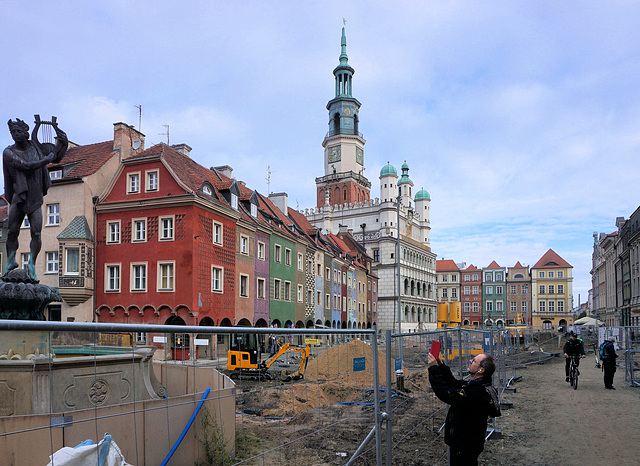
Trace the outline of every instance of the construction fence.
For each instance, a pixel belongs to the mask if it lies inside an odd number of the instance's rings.
[[[459,328],[403,334],[375,330],[301,329],[107,324],[16,321],[3,320],[0,326],[0,464],[46,464],[65,447],[72,448],[87,440],[97,444],[108,434],[128,463],[186,465],[225,464],[269,465],[274,464],[446,464],[443,426],[447,408],[430,390],[426,362],[433,340],[441,344],[440,356],[459,378],[467,376],[468,360],[483,352],[493,354],[497,367],[493,382],[500,394],[511,389],[521,367],[553,357],[557,336],[524,328],[478,330]],[[488,424],[487,436],[500,435],[500,418]]]

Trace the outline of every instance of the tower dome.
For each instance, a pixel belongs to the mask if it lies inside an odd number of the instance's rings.
[[[430,195],[424,188],[419,191],[418,192],[415,197],[415,201],[424,200],[430,200]]]
[[[397,171],[389,162],[381,169],[380,173],[380,177],[390,175],[397,176]]]

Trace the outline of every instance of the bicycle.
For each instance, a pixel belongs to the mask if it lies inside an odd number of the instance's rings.
[[[571,362],[569,374],[569,378],[570,386],[577,390],[578,382],[578,378],[580,374],[577,361],[581,357],[578,355],[576,356],[568,356],[571,358]]]

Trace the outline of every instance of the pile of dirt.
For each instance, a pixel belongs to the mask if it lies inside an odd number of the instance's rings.
[[[263,389],[256,393],[242,397],[239,403],[245,412],[256,412],[267,418],[278,418],[295,416],[312,409],[336,405],[342,403],[356,403],[368,398],[374,388],[373,349],[371,345],[359,340],[353,340],[346,344],[332,347],[308,362],[304,380]],[[384,351],[378,350],[379,379],[380,388],[384,388],[386,380],[386,355]],[[364,370],[354,371],[354,359],[364,358]],[[395,373],[392,373],[392,384],[395,384]],[[409,375],[406,369],[404,374]]]
[[[373,359],[373,346],[360,340],[353,340],[344,345],[333,346],[309,362],[305,376],[306,380],[314,380],[323,379],[338,380],[343,384],[360,387],[369,386],[373,387],[374,368]],[[382,386],[386,381],[386,353],[378,349],[378,368],[379,382]],[[355,358],[365,358],[365,369],[354,373],[354,362]],[[392,383],[395,382],[395,373],[392,373]]]

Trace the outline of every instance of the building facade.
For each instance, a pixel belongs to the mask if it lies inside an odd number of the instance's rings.
[[[337,233],[342,225],[366,248],[367,255],[373,258],[372,272],[379,279],[377,311],[379,327],[386,329],[402,327],[402,332],[436,328],[436,256],[430,249],[430,194],[423,189],[413,193],[413,182],[409,177],[409,165],[405,162],[402,166],[402,174],[399,178],[396,168],[389,164],[380,171],[380,198],[371,199],[371,182],[364,176],[365,160],[365,140],[360,132],[360,102],[353,97],[353,68],[349,65],[346,50],[346,36],[343,27],[339,65],[334,69],[335,95],[327,105],[329,116],[329,129],[323,141],[324,155],[324,175],[316,178],[317,204],[314,209],[307,209],[304,213],[310,224],[325,232]]]
[[[572,266],[550,248],[531,269],[532,309],[532,325],[537,328],[554,330],[563,329],[573,324],[573,296],[572,286],[573,282],[572,271]]]

